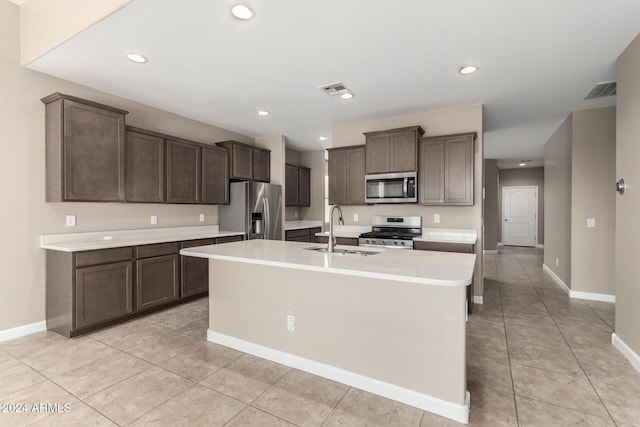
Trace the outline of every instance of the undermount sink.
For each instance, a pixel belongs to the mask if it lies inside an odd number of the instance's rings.
[[[365,256],[371,255],[375,255],[381,253],[378,251],[374,251],[358,249],[344,249],[340,248],[338,249],[334,249],[334,254],[338,254],[342,255],[349,254]],[[303,248],[306,250],[311,250],[319,252],[328,252],[327,246],[316,246],[312,247]]]

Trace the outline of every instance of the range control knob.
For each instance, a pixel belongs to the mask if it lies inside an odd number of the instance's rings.
[[[405,245],[405,242],[403,241],[400,242],[401,245]]]
[[[386,245],[387,241],[386,243],[386,240],[382,240],[382,244],[385,245]]]
[[[394,241],[394,245],[398,245],[398,241]]]

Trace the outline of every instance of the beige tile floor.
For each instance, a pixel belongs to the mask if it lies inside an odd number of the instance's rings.
[[[70,341],[53,333],[40,333],[0,344],[0,403],[27,403],[27,413],[0,413],[0,426],[105,426],[122,425],[145,426],[417,426],[456,426],[455,422],[350,387],[207,342],[207,299],[203,299]],[[499,255],[485,255],[485,305],[476,305],[467,329],[468,387],[471,393],[471,426],[640,426],[640,376],[609,343],[614,321],[614,304],[570,300],[541,269],[542,251],[523,248],[504,248]],[[68,403],[68,412],[52,413],[53,405],[38,412],[32,409],[34,403],[57,403],[61,412]]]

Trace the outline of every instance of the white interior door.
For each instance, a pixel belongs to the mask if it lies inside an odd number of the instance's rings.
[[[502,240],[504,245],[523,246],[528,246],[535,247],[537,242],[537,212],[538,208],[537,197],[537,186],[525,187],[503,187],[502,196],[502,221],[503,225]]]

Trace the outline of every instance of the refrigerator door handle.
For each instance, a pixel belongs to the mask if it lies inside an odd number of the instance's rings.
[[[270,212],[269,203],[267,198],[263,198],[262,200],[263,204],[263,239],[267,239],[270,231]]]

